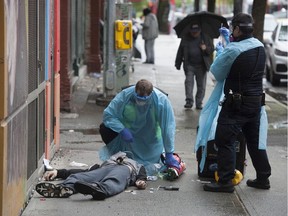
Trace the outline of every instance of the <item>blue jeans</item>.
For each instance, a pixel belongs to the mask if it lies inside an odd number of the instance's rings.
[[[105,196],[108,197],[115,195],[124,191],[129,185],[131,178],[131,176],[130,171],[128,167],[124,165],[118,165],[110,164],[112,165],[107,165],[94,170],[92,170],[88,172],[83,172],[70,175],[66,180],[61,183],[63,186],[72,188],[74,191],[74,184],[78,181],[83,181],[92,184],[97,184],[101,190],[103,192],[107,195]]]

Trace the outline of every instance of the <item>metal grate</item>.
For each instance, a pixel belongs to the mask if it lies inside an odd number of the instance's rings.
[[[25,175],[26,170],[27,152],[27,144],[26,146],[27,140],[27,109],[23,109],[20,113],[19,112],[8,125],[7,130],[8,128],[8,141],[9,145],[7,147],[7,172],[8,176],[7,181],[10,182],[17,181],[24,175]]]
[[[45,17],[46,11],[45,0],[39,0],[38,16],[38,33],[39,37],[38,46],[38,63],[39,79],[38,84],[42,83],[45,79]]]
[[[18,17],[18,18],[9,29],[9,34],[7,39],[7,43],[9,47],[8,50],[10,50],[8,55],[9,61],[8,72],[9,80],[8,84],[9,86],[9,104],[8,113],[10,114],[18,108],[23,104],[24,104],[28,94],[28,77],[27,46],[27,40],[25,16],[25,6],[24,2],[20,2],[18,6],[17,14],[9,14],[13,17]],[[12,25],[10,16],[10,25]],[[13,34],[10,33],[13,32]]]
[[[28,62],[28,93],[30,93],[37,88],[38,81],[37,64],[37,0],[29,0],[28,3],[28,12],[29,10],[28,17],[29,28],[28,37],[28,43],[29,41],[28,48],[29,57]]]
[[[27,167],[27,179],[29,179],[29,178],[37,168],[37,130],[38,132],[37,125],[37,99],[28,105],[28,129],[29,127],[28,134],[28,140]]]

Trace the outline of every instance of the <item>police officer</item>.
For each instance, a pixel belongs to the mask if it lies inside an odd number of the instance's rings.
[[[231,181],[234,177],[235,165],[236,161],[235,142],[237,135],[242,131],[246,139],[248,151],[252,160],[253,165],[256,171],[256,179],[252,180],[247,180],[247,186],[262,189],[270,189],[270,183],[268,178],[271,174],[271,169],[266,151],[266,146],[259,146],[260,140],[262,139],[261,124],[268,121],[260,121],[261,116],[264,112],[263,92],[262,79],[264,71],[265,61],[265,51],[262,43],[252,36],[253,28],[253,19],[250,15],[243,13],[238,13],[232,20],[231,37],[231,41],[223,51],[216,58],[210,69],[218,82],[221,78],[224,84],[224,93],[226,99],[223,104],[218,119],[215,137],[215,141],[218,148],[218,169],[219,181],[216,183],[204,184],[204,190],[214,192],[226,192],[231,193],[235,190]],[[223,76],[223,72],[228,74]]]

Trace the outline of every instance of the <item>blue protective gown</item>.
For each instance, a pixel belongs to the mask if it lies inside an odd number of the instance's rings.
[[[200,164],[200,171],[202,171],[205,165],[206,153],[207,141],[215,139],[215,134],[218,116],[222,106],[219,106],[219,102],[223,100],[224,96],[223,89],[225,80],[229,73],[232,65],[235,60],[241,53],[246,51],[263,45],[260,41],[254,38],[250,38],[243,41],[229,43],[221,53],[216,58],[211,66],[210,70],[214,76],[217,82],[215,87],[210,97],[205,105],[202,110],[199,119],[199,127],[196,140],[195,147],[196,152],[200,146],[204,147],[202,158]],[[266,111],[264,106],[262,106],[261,111],[260,127],[259,140],[259,149],[266,149],[268,123]]]
[[[157,89],[155,87],[151,93],[151,97],[147,103],[143,106],[136,105],[135,98],[135,86],[132,86],[123,90],[115,96],[115,97],[104,111],[103,122],[105,126],[116,132],[120,133],[124,128],[128,128],[131,132],[134,139],[133,143],[126,143],[119,135],[104,147],[100,151],[100,157],[103,161],[111,155],[119,151],[130,151],[133,155],[133,159],[146,166],[152,164],[156,164],[160,162],[160,156],[164,151],[168,153],[174,152],[175,126],[176,128],[173,109],[167,96]]]

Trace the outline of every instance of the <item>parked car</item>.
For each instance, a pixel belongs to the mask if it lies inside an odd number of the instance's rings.
[[[274,17],[277,19],[279,19],[288,18],[288,11],[284,8],[282,8],[282,9],[273,13]]]
[[[288,71],[287,72],[288,50],[288,19],[283,19],[278,22],[278,24],[272,34],[271,38],[271,42],[266,44],[266,79],[271,82],[271,84],[275,86],[280,84],[280,79],[283,78],[287,79]]]

